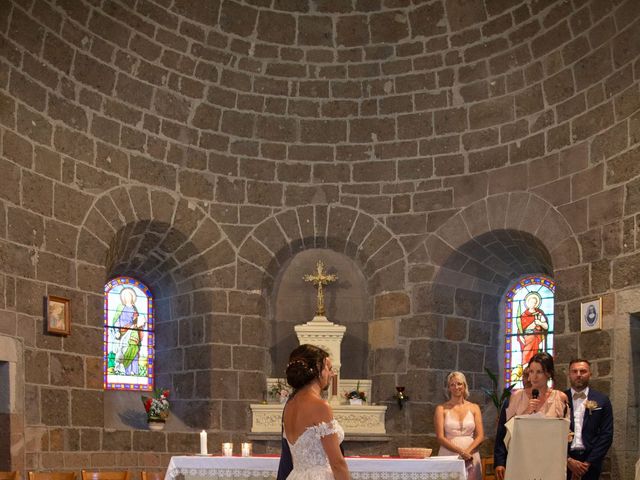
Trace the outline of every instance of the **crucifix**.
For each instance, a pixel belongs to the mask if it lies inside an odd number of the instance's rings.
[[[329,322],[325,316],[324,293],[324,286],[336,281],[339,277],[335,274],[330,274],[326,273],[325,266],[321,260],[318,260],[315,267],[315,271],[311,274],[307,274],[303,276],[303,281],[312,283],[317,289],[317,299],[316,314],[312,321],[305,324],[305,326],[314,324],[323,326],[327,325],[333,328],[341,329],[339,337],[341,342],[345,328]],[[337,344],[337,361],[333,358],[334,364],[334,374],[332,378],[332,387],[329,391],[329,402],[335,405],[339,403],[337,395],[340,364],[339,357],[340,359],[340,343]]]
[[[325,316],[324,295],[323,286],[336,281],[338,277],[334,274],[327,274],[325,270],[325,265],[320,259],[316,264],[316,269],[314,274],[307,274],[303,276],[304,281],[313,283],[314,286],[316,286],[318,291],[317,296],[317,301],[316,316]]]

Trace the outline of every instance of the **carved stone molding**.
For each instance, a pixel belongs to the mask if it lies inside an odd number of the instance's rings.
[[[386,406],[368,405],[356,406],[358,405],[340,405],[333,408],[334,416],[344,429],[346,434],[352,435],[357,434],[369,434],[382,435],[386,434],[385,423],[385,418]],[[251,433],[279,433],[281,429],[281,423],[283,404],[250,404],[253,419]]]

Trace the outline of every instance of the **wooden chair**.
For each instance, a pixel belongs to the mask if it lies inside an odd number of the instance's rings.
[[[82,480],[131,480],[131,475],[129,471],[93,471],[81,470]]]
[[[164,480],[165,476],[165,472],[161,471],[149,471],[143,470],[141,473],[141,480]]]
[[[76,472],[54,472],[56,471],[48,472],[40,472],[28,471],[28,480],[76,480]]]
[[[494,468],[494,461],[493,457],[482,457],[481,460],[482,470],[483,476],[483,480],[496,480]]]
[[[0,471],[0,480],[18,480],[17,471]]]

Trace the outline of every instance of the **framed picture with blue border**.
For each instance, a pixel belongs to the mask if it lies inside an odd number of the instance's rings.
[[[581,332],[594,331],[602,329],[602,298],[597,298],[599,299],[581,303]]]

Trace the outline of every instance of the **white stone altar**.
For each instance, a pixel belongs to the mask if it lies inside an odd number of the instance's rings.
[[[224,480],[275,480],[279,462],[279,456],[226,457],[222,456],[175,456],[171,458],[164,480],[203,480],[207,479]],[[423,459],[378,458],[367,458],[345,457],[352,479],[357,480],[466,480],[465,462],[455,457],[435,457]]]
[[[362,405],[351,405],[344,396],[345,392],[350,392],[357,389],[366,393],[367,403],[371,398],[371,381],[366,379],[342,379],[340,374],[341,368],[341,344],[347,327],[329,321],[324,314],[324,307],[322,289],[322,281],[328,277],[324,275],[322,262],[317,262],[317,276],[305,276],[316,283],[320,283],[318,290],[318,306],[316,314],[311,321],[294,327],[297,336],[300,344],[311,344],[324,349],[329,353],[335,375],[335,384],[328,389],[328,400],[332,407],[335,417],[344,429],[347,436],[362,435],[386,435],[385,420],[386,406],[379,406],[366,403]],[[252,424],[251,433],[280,433],[283,404],[279,403],[251,404]],[[267,378],[267,391],[280,379],[274,378]]]

